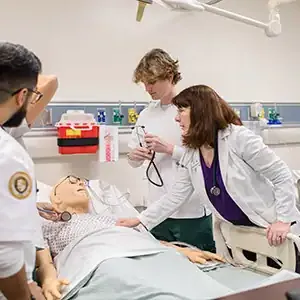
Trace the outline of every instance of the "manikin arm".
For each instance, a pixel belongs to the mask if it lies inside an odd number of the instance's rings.
[[[56,270],[51,257],[50,253],[48,249],[45,249],[37,252],[37,274],[38,278],[41,283],[42,287],[47,299],[47,295],[50,291],[54,292],[59,293],[61,288],[63,284],[69,284],[64,280],[58,280]],[[226,262],[223,258],[216,254],[210,252],[187,248],[180,247],[164,241],[159,241],[164,245],[168,247],[172,247],[189,259],[193,263],[205,264],[208,261],[213,261]]]
[[[62,279],[58,279],[57,273],[50,253],[49,249],[46,248],[37,252],[37,276],[41,284],[43,292],[47,300],[48,299],[57,299],[55,298],[61,299],[61,293],[60,295],[61,290],[64,286],[70,283],[66,280]]]
[[[48,280],[56,280],[57,278],[57,274],[49,249],[42,249],[44,250],[37,251],[36,261],[37,273],[38,278],[42,285]]]
[[[200,264],[204,264],[208,261],[215,261],[224,262],[225,264],[225,260],[220,256],[216,254],[210,252],[204,251],[198,249],[194,249],[181,247],[175,245],[164,241],[159,242],[168,247],[171,247],[175,249],[189,259],[191,262]]]

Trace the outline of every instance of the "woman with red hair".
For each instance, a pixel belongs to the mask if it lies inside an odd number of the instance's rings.
[[[119,220],[118,225],[132,227],[141,223],[149,230],[166,218],[182,205],[194,191],[199,195],[199,201],[208,206],[215,216],[216,220],[221,219],[236,225],[265,227],[270,245],[281,245],[290,231],[298,235],[300,234],[297,224],[300,220],[300,214],[296,207],[292,175],[286,164],[267,146],[263,142],[262,138],[245,127],[230,106],[210,87],[202,85],[198,85],[187,88],[173,98],[173,103],[178,109],[176,120],[180,125],[182,132],[183,143],[186,148],[185,153],[178,164],[176,180],[170,193],[154,203],[144,211],[136,218]],[[151,149],[151,145],[147,146]]]

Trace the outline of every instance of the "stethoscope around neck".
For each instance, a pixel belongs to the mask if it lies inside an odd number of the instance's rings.
[[[218,185],[217,184],[217,166],[219,161],[218,152],[218,130],[216,130],[214,140],[214,154],[212,166],[213,168],[213,185],[210,190],[210,194],[214,196],[219,196],[221,192],[221,191]]]

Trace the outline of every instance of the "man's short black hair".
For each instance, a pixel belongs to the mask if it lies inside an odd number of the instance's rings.
[[[7,42],[0,42],[0,104],[4,103],[4,102],[10,98],[12,94],[23,88],[33,89],[36,87],[38,76],[41,72],[42,64],[38,57],[32,52],[23,46],[18,44],[15,44]]]

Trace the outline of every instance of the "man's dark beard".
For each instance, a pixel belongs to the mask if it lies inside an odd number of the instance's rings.
[[[25,102],[24,105],[8,120],[1,126],[11,128],[20,126],[26,116],[27,110],[27,105]]]

